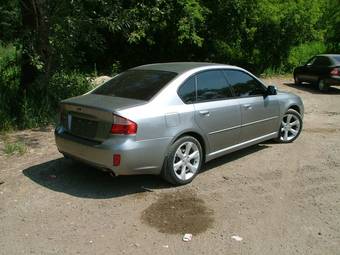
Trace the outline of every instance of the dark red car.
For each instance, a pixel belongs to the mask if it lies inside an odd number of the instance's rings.
[[[295,68],[294,73],[294,80],[296,85],[300,85],[302,82],[306,82],[317,85],[317,87],[320,91],[324,91],[328,90],[329,86],[334,85],[340,85],[340,54],[325,54],[321,55],[317,55],[311,58],[305,65]]]

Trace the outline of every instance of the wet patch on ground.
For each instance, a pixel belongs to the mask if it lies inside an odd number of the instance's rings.
[[[141,218],[143,223],[155,228],[161,233],[178,234],[190,233],[197,234],[204,232],[213,225],[213,210],[207,208],[204,201],[197,196],[193,191],[183,190],[177,192],[161,195],[155,203],[151,204],[148,208],[144,210]]]

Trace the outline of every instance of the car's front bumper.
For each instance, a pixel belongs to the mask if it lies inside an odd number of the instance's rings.
[[[115,175],[149,174],[159,174],[161,170],[166,152],[171,141],[171,138],[164,138],[136,141],[135,137],[119,136],[113,136],[101,143],[97,143],[78,138],[63,132],[63,128],[56,128],[55,133],[55,139],[58,150],[65,155],[93,166],[101,169],[113,171]],[[113,155],[118,153],[121,157],[121,161],[119,166],[113,166]]]

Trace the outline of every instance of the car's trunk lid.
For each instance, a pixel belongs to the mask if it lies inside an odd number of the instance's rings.
[[[123,109],[147,103],[146,101],[124,98],[92,94],[87,94],[82,96],[72,98],[61,101],[61,124],[68,135],[70,135],[98,142],[105,140],[110,135],[110,131],[113,120],[113,112]]]

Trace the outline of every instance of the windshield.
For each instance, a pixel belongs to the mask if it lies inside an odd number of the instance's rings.
[[[96,89],[91,93],[95,94],[106,95],[111,96],[141,100],[148,101],[159,91],[171,80],[177,75],[177,73],[165,71],[153,70],[129,70],[116,76]]]

